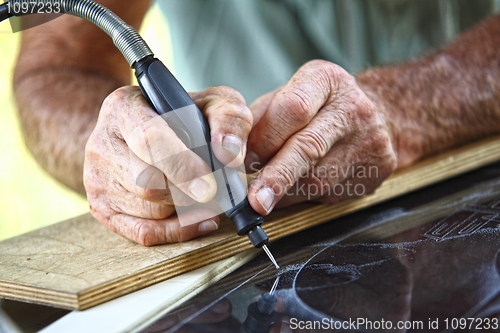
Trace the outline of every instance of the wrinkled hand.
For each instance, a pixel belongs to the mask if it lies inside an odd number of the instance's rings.
[[[111,230],[129,239],[146,246],[185,241],[217,229],[220,222],[217,217],[181,228],[172,198],[175,189],[168,184],[175,184],[176,198],[182,197],[182,205],[210,201],[216,193],[216,183],[209,167],[204,161],[185,146],[163,119],[154,112],[144,99],[138,87],[122,87],[112,93],[103,103],[97,124],[86,145],[84,171],[84,183],[91,212],[93,216]],[[215,156],[232,168],[243,163],[248,135],[252,126],[252,115],[241,95],[234,90],[226,87],[215,87],[190,95],[208,120],[211,131],[211,140],[224,148],[215,150]]]
[[[249,188],[249,202],[259,213],[264,215],[270,212],[281,199],[281,206],[308,200],[332,203],[349,198],[358,197],[371,192],[396,169],[397,160],[391,140],[391,134],[387,125],[382,116],[357,84],[355,78],[339,66],[325,61],[315,60],[304,65],[284,87],[261,97],[250,106],[254,116],[254,126],[248,141],[248,151],[245,163],[247,172],[255,171],[264,166],[263,170]]]

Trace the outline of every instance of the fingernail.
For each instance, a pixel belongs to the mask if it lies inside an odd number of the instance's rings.
[[[252,172],[250,173],[257,172],[261,167],[262,161],[258,155],[252,151],[250,151],[246,153],[245,164],[246,172]]]
[[[208,192],[209,187],[208,183],[204,180],[200,178],[196,178],[198,179],[193,180],[190,185],[188,189],[197,199],[201,199],[205,198]]]
[[[235,156],[242,154],[242,140],[237,137],[233,135],[225,135],[223,139],[222,146],[223,148],[228,150],[232,152]]]
[[[269,213],[269,211],[274,200],[274,193],[271,188],[267,187],[263,187],[258,191],[256,196],[258,201],[264,209],[265,211]]]
[[[224,299],[220,301],[210,308],[210,311],[217,314],[222,314],[226,313],[229,309],[229,301],[228,301]]]
[[[202,233],[206,233],[214,231],[218,229],[218,225],[215,221],[211,220],[208,220],[201,223],[200,224],[198,228],[199,232]]]

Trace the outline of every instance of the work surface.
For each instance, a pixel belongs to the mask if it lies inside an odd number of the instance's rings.
[[[170,318],[188,318],[174,326],[163,320],[164,332],[215,332],[222,333],[237,332],[248,315],[250,303],[255,302],[278,281],[275,293],[278,299],[275,309],[278,313],[276,333],[283,322],[291,323],[301,321],[303,326],[312,321],[342,324],[360,318],[373,323],[390,322],[394,325],[401,321],[411,325],[407,332],[450,332],[463,326],[466,317],[467,331],[475,331],[468,326],[483,332],[500,332],[500,279],[498,255],[500,251],[500,163],[493,165],[350,215],[278,241],[270,247],[281,261],[282,267],[278,272],[270,266],[265,255],[261,255],[179,308]],[[222,299],[230,300],[232,307],[227,317],[217,322],[209,322],[198,316]],[[355,330],[370,329],[368,325],[355,325]],[[306,332],[325,332],[317,328]]]
[[[243,266],[168,315],[148,331],[177,332],[213,332],[222,333],[237,332],[248,314],[249,304],[255,301],[277,281],[275,294],[279,300],[275,310],[279,313],[277,325],[292,318],[303,321],[324,320],[340,323],[344,320],[362,318],[372,321],[385,322],[411,319],[411,325],[437,324],[437,328],[411,329],[407,331],[443,332],[452,325],[459,325],[458,318],[474,318],[476,324],[486,328],[488,319],[491,327],[500,316],[500,277],[497,257],[500,250],[500,162],[492,165],[349,215],[274,242],[270,248],[280,260],[281,268],[278,272],[263,254]],[[10,301],[1,306],[27,332],[34,332],[67,313],[61,310]],[[224,299],[232,304],[224,315],[211,312],[212,306]],[[499,330],[483,328],[483,332]],[[206,310],[204,317],[198,316]]]
[[[251,247],[247,239],[235,235],[234,228],[228,220],[223,220],[220,229],[212,235],[184,243],[145,248],[110,232],[89,215],[80,217],[0,242],[0,297],[54,306],[69,309],[84,309],[227,257]],[[373,195],[333,205],[302,204],[286,210],[277,211],[267,218],[264,228],[273,241],[280,238],[351,212],[389,199],[430,184],[479,167],[500,159],[500,139],[493,138],[428,159],[389,178]]]

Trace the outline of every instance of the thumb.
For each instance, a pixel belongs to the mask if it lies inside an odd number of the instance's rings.
[[[275,95],[284,87],[280,87],[280,88],[265,94],[256,99],[250,106],[250,109],[252,113],[253,117],[253,124],[255,125],[261,118],[267,110],[271,102],[274,99]]]
[[[124,214],[117,214],[112,216],[106,226],[115,232],[142,245],[147,246],[183,242],[217,230],[220,224],[220,220],[217,215],[208,220],[185,226],[180,225],[178,217],[175,215],[160,220],[146,219]]]

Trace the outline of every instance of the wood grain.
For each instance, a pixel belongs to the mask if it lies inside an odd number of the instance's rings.
[[[111,232],[88,214],[0,242],[0,297],[76,310],[83,310],[214,262],[251,248],[251,244],[246,237],[238,237],[231,222],[224,218],[218,231],[208,236],[183,243],[158,246],[147,248],[127,240]],[[323,205],[307,203],[274,212],[267,218],[264,227],[271,240],[277,239],[414,190],[500,160],[500,137],[494,137],[456,149],[420,162],[408,168],[399,171],[386,180],[375,193],[355,200],[350,200],[333,205]]]
[[[197,269],[127,295],[99,305],[85,311],[75,311],[71,312],[44,329],[39,333],[53,333],[68,332],[77,333],[100,332],[112,333],[129,332],[138,332],[144,329],[168,313],[178,305],[194,296],[252,259],[260,252],[255,249],[250,249],[229,258]]]

